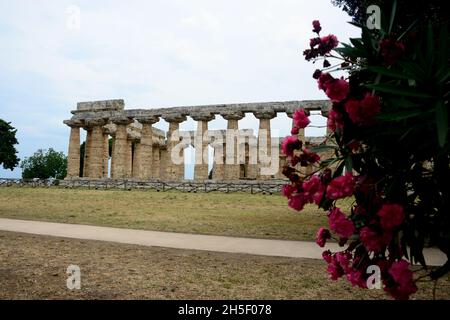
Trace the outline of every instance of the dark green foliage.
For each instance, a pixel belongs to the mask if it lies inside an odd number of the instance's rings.
[[[67,171],[67,157],[61,152],[57,152],[51,148],[47,151],[40,149],[36,152],[30,157],[23,160],[20,165],[23,171],[21,176],[25,179],[30,179],[34,178],[45,179],[53,178],[57,179],[61,179],[65,178]]]
[[[15,135],[17,130],[8,123],[1,119],[0,120],[0,165],[2,165],[4,169],[8,169],[13,170],[18,164],[20,160],[16,155],[17,151],[14,145],[18,144],[18,142]]]

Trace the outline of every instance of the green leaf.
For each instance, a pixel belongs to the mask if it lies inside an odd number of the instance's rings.
[[[388,33],[389,35],[392,31],[393,24],[396,13],[397,5],[397,0],[394,0],[392,6],[392,8],[390,18],[388,30]]]
[[[448,131],[448,112],[442,100],[439,100],[436,105],[436,120],[438,139],[439,146],[442,148],[445,145]]]
[[[386,112],[381,114],[377,116],[377,119],[382,120],[398,121],[403,120],[414,117],[423,115],[426,113],[432,112],[432,110],[425,110],[415,109],[417,110],[413,110],[390,112]]]
[[[409,78],[405,73],[399,70],[387,69],[389,68],[378,66],[368,66],[366,69],[375,73],[391,77],[400,79],[404,79],[408,80]]]
[[[321,152],[325,152],[330,150],[335,150],[338,148],[334,146],[324,145],[319,145],[317,146],[311,147],[310,150],[311,151],[316,153]]]
[[[366,87],[378,91],[382,92],[395,94],[403,96],[422,98],[431,98],[435,97],[431,95],[426,93],[420,92],[417,91],[417,88],[409,87],[401,87],[393,85],[383,84],[376,85],[374,84],[367,84]]]

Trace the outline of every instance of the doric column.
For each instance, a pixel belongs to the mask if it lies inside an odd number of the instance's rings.
[[[126,171],[125,176],[126,178],[130,178],[132,177],[133,161],[133,149],[134,139],[130,137],[128,137],[127,140],[125,152],[125,169]]]
[[[276,116],[276,113],[272,110],[266,110],[258,112],[254,112],[254,116],[259,120],[259,126],[257,147],[258,149],[258,166],[257,179],[263,180],[272,178],[268,175],[261,174],[261,168],[265,167],[266,168],[270,167],[271,161],[271,147],[272,149],[271,140],[271,133],[270,120]]]
[[[158,145],[153,145],[152,156],[152,171],[151,173],[153,178],[156,179],[160,179],[161,177],[161,173],[160,150],[160,146]]]
[[[242,119],[245,116],[243,112],[239,111],[237,111],[230,113],[221,113],[222,117],[228,121],[227,126],[226,136],[225,143],[226,144],[225,151],[225,155],[224,180],[239,180],[240,176],[239,145],[238,146],[239,140],[238,138],[239,134],[238,120]]]
[[[103,164],[102,168],[103,170],[102,174],[103,178],[108,178],[109,168],[108,169],[109,163],[109,132],[108,132],[104,130],[103,133]]]
[[[166,173],[165,178],[168,180],[176,181],[184,179],[184,147],[180,143],[179,128],[179,124],[184,121],[186,121],[186,116],[177,114],[171,114],[167,115],[163,115],[163,119],[169,123],[169,129],[167,135],[167,151],[168,161],[166,165]]]
[[[74,178],[78,178],[80,174],[80,127],[82,126],[81,121],[71,120],[67,120],[63,122],[71,128],[70,135],[68,151],[67,164],[67,174],[66,179]]]
[[[158,117],[144,117],[136,119],[142,124],[141,137],[140,143],[135,145],[135,156],[138,161],[137,162],[133,169],[133,177],[141,179],[148,179],[152,178],[153,158],[153,130],[152,125],[160,120]]]
[[[84,122],[88,128],[90,128],[88,132],[90,132],[90,141],[88,149],[88,155],[87,176],[91,178],[103,178],[103,170],[104,148],[104,141],[103,130],[102,126],[105,124],[105,120],[101,119],[91,119]]]
[[[127,125],[133,122],[130,118],[124,117],[119,117],[111,119],[114,124],[116,124],[116,130],[114,139],[113,144],[112,166],[111,171],[111,177],[115,179],[121,179],[126,177],[128,172],[127,163],[131,150],[127,151],[127,147],[130,148],[128,143],[127,134]]]
[[[84,128],[86,132],[86,136],[84,149],[83,168],[83,172],[82,176],[85,177],[89,177],[90,171],[89,165],[90,163],[90,158],[92,135],[92,128],[89,127],[85,125],[83,128]]]
[[[134,178],[139,179],[140,177],[140,172],[142,160],[141,158],[142,154],[141,149],[142,151],[142,146],[139,140],[135,139],[136,140],[131,140],[132,146],[132,165],[131,176]]]
[[[199,181],[203,181],[208,179],[208,154],[209,138],[207,134],[208,126],[208,122],[214,119],[216,117],[212,114],[209,113],[205,114],[194,114],[190,116],[197,122],[197,128],[194,139],[195,157],[194,180]]]

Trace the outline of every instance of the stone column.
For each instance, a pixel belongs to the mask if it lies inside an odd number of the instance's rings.
[[[68,151],[67,164],[67,174],[66,179],[77,178],[80,176],[80,133],[81,121],[71,120],[67,120],[63,122],[71,128],[70,135]]]
[[[225,151],[225,155],[224,180],[239,180],[240,176],[239,145],[238,147],[239,139],[238,140],[239,133],[238,120],[242,119],[245,116],[243,112],[239,111],[236,111],[232,113],[228,113],[222,114],[221,112],[222,117],[228,121],[227,126],[226,137],[225,142],[226,146]]]
[[[153,178],[156,179],[160,179],[161,177],[161,172],[160,153],[160,146],[156,145],[154,145],[152,149],[152,171],[151,173]]]
[[[83,126],[86,131],[86,135],[84,152],[83,165],[83,177],[89,177],[90,171],[89,165],[90,163],[90,153],[91,149],[92,133],[92,128],[91,128],[87,126]]]
[[[167,133],[167,152],[168,160],[166,166],[165,175],[165,179],[173,181],[178,181],[184,179],[184,148],[180,145],[179,128],[180,123],[186,120],[186,116],[181,115],[177,114],[172,114],[168,115],[163,115],[163,119],[169,123],[169,129]],[[176,148],[178,150],[173,150]]]
[[[270,175],[265,175],[261,174],[261,167],[270,167],[270,160],[272,144],[271,143],[271,133],[270,120],[276,116],[276,113],[272,110],[265,110],[258,112],[254,112],[255,117],[259,120],[258,143],[257,141],[258,155],[258,166],[257,179],[264,180],[270,179],[273,177]]]
[[[104,148],[104,141],[103,130],[102,126],[105,124],[105,120],[101,119],[92,119],[86,121],[86,126],[90,128],[88,132],[90,132],[90,140],[88,149],[87,176],[90,178],[103,178],[103,170]]]
[[[133,167],[137,170],[136,174],[133,170],[133,176],[140,179],[147,180],[152,178],[153,158],[153,130],[152,125],[160,120],[158,117],[144,117],[136,119],[142,124],[141,137],[140,143],[135,146],[135,153],[138,163]]]
[[[131,150],[127,153],[127,147],[129,147],[127,136],[127,125],[133,122],[130,118],[124,117],[119,117],[111,119],[114,124],[116,124],[116,131],[113,146],[113,156],[112,164],[111,177],[115,179],[121,179],[126,177],[128,172],[127,165],[127,161],[131,152]]]
[[[128,137],[127,140],[125,152],[125,169],[126,171],[125,176],[126,178],[130,178],[132,177],[133,161],[133,145],[134,139],[130,137]]]
[[[131,176],[134,178],[139,179],[140,177],[141,160],[142,152],[141,154],[142,146],[138,139],[134,139],[136,140],[131,140],[132,146],[132,165]]]
[[[194,139],[195,155],[195,159],[194,180],[199,181],[203,181],[208,179],[208,154],[209,138],[207,134],[208,128],[208,122],[214,119],[216,117],[212,114],[208,113],[209,114],[195,114],[190,116],[197,122],[197,128]]]
[[[104,131],[103,134],[103,167],[102,165],[103,173],[103,178],[108,178],[109,168],[109,132]]]

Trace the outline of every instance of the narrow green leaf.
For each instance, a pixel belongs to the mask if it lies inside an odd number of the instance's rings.
[[[395,94],[403,96],[422,98],[433,98],[433,96],[429,94],[417,91],[417,88],[409,87],[401,87],[393,85],[381,84],[376,85],[374,84],[368,84],[364,86],[377,91]]]
[[[389,69],[385,67],[377,66],[368,66],[366,69],[370,71],[376,72],[376,73],[387,76],[400,79],[404,79],[408,80],[409,78],[405,73],[399,70],[395,70]]]
[[[448,114],[447,109],[444,104],[442,100],[439,100],[436,105],[436,120],[438,139],[439,146],[442,148],[445,145],[448,131]]]
[[[319,152],[323,152],[331,150],[335,150],[338,148],[334,146],[324,145],[319,145],[310,148],[310,151],[317,153]]]
[[[392,6],[392,8],[390,18],[388,30],[388,34],[390,34],[392,31],[393,23],[395,18],[397,6],[397,0],[394,0]]]

